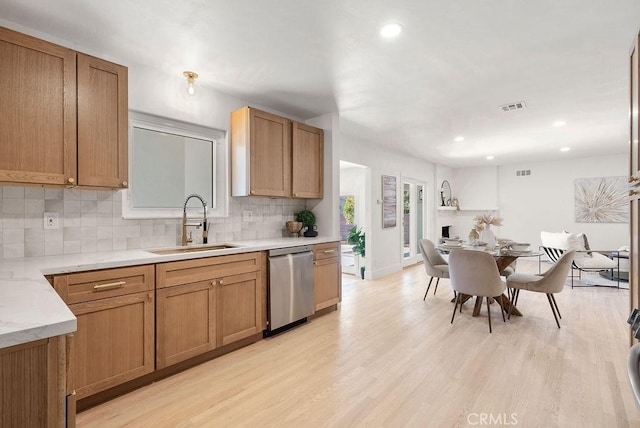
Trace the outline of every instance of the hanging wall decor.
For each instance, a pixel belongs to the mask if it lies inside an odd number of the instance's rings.
[[[396,176],[390,176],[382,175],[382,204],[383,228],[395,227],[397,219],[397,195]]]
[[[580,178],[574,180],[575,194],[575,221],[579,223],[627,223],[629,220],[629,207],[627,193],[627,183],[624,176],[612,177]]]

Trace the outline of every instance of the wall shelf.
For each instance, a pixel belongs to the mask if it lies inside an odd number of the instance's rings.
[[[440,206],[436,209],[439,211],[456,211],[457,209],[456,207],[448,206]]]

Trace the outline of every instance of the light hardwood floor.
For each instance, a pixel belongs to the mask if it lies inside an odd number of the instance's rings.
[[[492,305],[493,333],[489,335],[484,304],[479,318],[471,317],[472,305],[468,302],[451,326],[452,292],[447,280],[441,280],[436,297],[432,291],[423,303],[427,279],[421,264],[379,280],[366,282],[345,274],[343,282],[343,302],[338,310],[278,336],[254,344],[81,413],[77,418],[78,427],[204,427],[326,427],[374,426],[397,427],[441,427],[489,425],[536,427],[640,427],[640,410],[636,408],[626,375],[628,291],[603,288],[567,288],[556,297],[562,316],[561,329],[557,329],[545,295],[522,292],[518,305],[524,315],[503,323],[496,303]],[[533,270],[533,265],[519,262],[518,271]]]

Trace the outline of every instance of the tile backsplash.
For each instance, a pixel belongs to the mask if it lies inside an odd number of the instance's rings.
[[[0,186],[0,209],[2,221],[0,229],[1,258],[14,258],[148,248],[179,245],[181,238],[181,219],[160,219],[130,220],[122,218],[122,191],[108,191],[30,187]],[[298,200],[244,197],[230,199],[229,218],[209,218],[209,243],[253,239],[273,238],[286,236],[285,222],[294,219],[294,214],[305,208],[305,200]],[[59,228],[44,230],[43,212],[56,212],[59,217]],[[252,211],[253,221],[242,221],[242,211]],[[189,229],[193,231],[194,242],[201,241],[201,230]]]

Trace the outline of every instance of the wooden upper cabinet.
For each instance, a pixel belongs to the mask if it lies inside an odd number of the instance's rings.
[[[260,196],[289,197],[291,192],[291,162],[290,121],[284,118],[249,107],[245,107],[232,113],[231,135],[232,143],[232,161],[233,169],[232,182],[233,196],[245,196],[249,195]]]
[[[110,62],[79,53],[77,59],[78,109],[78,184],[84,186],[108,187],[110,188],[127,187],[128,175],[128,75],[127,68]]]
[[[293,121],[292,128],[292,196],[298,198],[323,198],[323,164],[324,160],[323,153],[324,131],[320,129]]]
[[[312,198],[322,198],[323,150],[323,130],[291,121],[285,118],[249,107],[244,107],[231,113],[232,196],[258,196]]]
[[[75,181],[76,157],[76,53],[69,49],[0,27],[0,113],[0,181],[62,185]]]
[[[116,188],[127,187],[128,99],[127,68],[79,53],[74,51],[0,26],[0,182]]]

